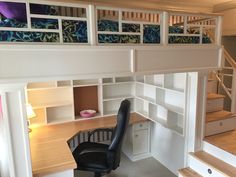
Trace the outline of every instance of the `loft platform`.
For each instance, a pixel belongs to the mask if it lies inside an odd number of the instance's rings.
[[[124,9],[120,8],[102,7],[88,4],[52,2],[48,1],[19,1],[9,0],[0,2],[0,12],[1,16],[0,25],[0,82],[8,82],[12,80],[32,81],[38,79],[66,77],[72,79],[79,77],[101,77],[125,75],[134,75],[152,73],[195,71],[202,70],[217,69],[220,65],[222,51],[220,43],[221,33],[221,17],[217,14],[195,14],[180,12],[145,10]],[[3,7],[10,7],[11,10],[6,12]]]

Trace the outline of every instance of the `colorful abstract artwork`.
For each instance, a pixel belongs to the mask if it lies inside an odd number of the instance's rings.
[[[200,42],[200,37],[194,36],[169,36],[169,43],[172,44],[199,44]]]
[[[63,39],[63,42],[70,43],[88,43],[87,25],[87,23],[86,21],[82,21],[66,20],[62,20]]]
[[[144,24],[143,27],[143,43],[152,44],[159,44],[160,42],[160,25],[150,25]]]
[[[183,27],[177,26],[169,26],[169,33],[172,34],[183,34],[184,32],[184,31]]]
[[[135,44],[140,43],[140,36],[138,35],[127,35],[111,34],[98,34],[98,42],[101,43],[131,43]]]
[[[48,15],[59,15],[57,10],[57,6],[47,5],[36,4],[30,3],[30,13],[33,14]]]
[[[139,33],[140,31],[140,24],[136,24],[122,23],[122,32],[128,32]]]
[[[32,28],[39,29],[59,29],[58,20],[56,19],[51,19],[35,18],[31,18],[31,24]]]
[[[3,42],[53,42],[57,43],[60,41],[59,34],[59,33],[41,32],[31,32],[13,31],[0,31],[0,41]]]
[[[5,27],[20,28],[27,28],[27,23],[26,22],[22,22],[18,21],[15,19],[6,19],[2,18],[2,20],[0,22],[0,27]]]
[[[206,35],[203,35],[202,38],[202,44],[211,44],[212,42],[210,38]]]
[[[56,16],[76,17],[86,17],[86,10],[85,8],[73,7],[65,6],[47,5],[40,4],[30,3],[30,13],[33,14],[47,15]]]
[[[119,23],[117,21],[107,20],[99,20],[97,23],[98,31],[107,31],[118,32],[119,30]]]

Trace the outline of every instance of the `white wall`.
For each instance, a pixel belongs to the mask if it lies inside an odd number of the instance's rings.
[[[235,21],[236,15],[236,8],[232,9],[231,9],[220,12],[221,14],[222,12],[224,16],[223,17],[223,23],[222,28],[224,37],[225,36],[232,35],[236,35],[236,19]]]
[[[5,83],[22,81],[29,82],[48,79],[68,78],[89,77],[104,77],[118,75],[127,75],[135,73],[143,74],[149,72],[153,73],[174,72],[181,72],[211,69],[215,69],[219,67],[221,56],[221,48],[218,46],[191,46],[193,45],[179,46],[174,45],[166,46],[116,46],[84,46],[40,45],[12,45],[0,45],[0,82]]]
[[[6,140],[4,134],[5,134],[4,132],[4,128],[3,123],[4,125],[2,111],[1,94],[0,96],[0,177],[8,177],[10,176],[9,172],[8,157],[7,159],[8,155],[6,143]]]
[[[184,156],[185,142],[184,137],[181,136],[168,129],[167,129],[159,124],[153,123],[152,122],[151,131],[151,150],[152,156],[164,165],[164,166],[177,175],[177,170],[184,167],[184,163],[185,155]]]
[[[223,43],[224,47],[229,53],[232,57],[236,59],[236,49],[235,51],[236,47],[235,49],[236,43],[236,33],[235,36],[223,36],[222,41],[222,45]]]

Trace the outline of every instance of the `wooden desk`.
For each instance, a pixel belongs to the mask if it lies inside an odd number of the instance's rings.
[[[81,121],[77,121],[66,123],[35,128],[32,131],[29,135],[30,139],[31,152],[32,166],[34,176],[40,175],[44,175],[58,172],[73,169],[77,167],[76,163],[73,157],[69,147],[67,141],[77,134],[82,131],[86,131],[91,130],[98,128],[110,128],[116,126],[116,121],[115,116],[110,116],[108,117],[104,117],[100,118]],[[146,121],[147,119],[135,113],[131,114],[130,124]]]

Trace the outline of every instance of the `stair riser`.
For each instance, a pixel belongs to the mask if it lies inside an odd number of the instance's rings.
[[[215,81],[208,81],[207,87],[207,91],[211,93],[217,93],[217,81],[213,80]]]
[[[202,162],[195,158],[191,156],[189,157],[190,161],[190,168],[192,169],[201,175],[205,177],[226,177],[226,175],[224,175],[221,173],[217,171],[213,168]]]
[[[235,167],[236,167],[236,156],[225,151],[207,142],[204,142],[203,145],[203,150],[208,153],[217,158],[222,160],[227,163]]]
[[[223,110],[224,100],[224,98],[220,98],[216,99],[213,99],[207,100],[207,104],[206,111],[207,113],[217,111]]]
[[[231,118],[227,119],[211,122],[206,123],[205,130],[205,136],[208,136],[221,133],[236,129],[236,117]]]

